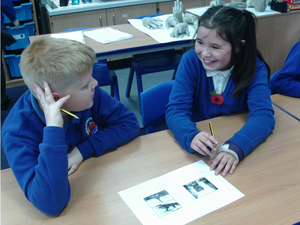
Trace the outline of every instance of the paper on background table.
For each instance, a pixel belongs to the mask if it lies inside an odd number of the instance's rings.
[[[133,38],[133,35],[123,32],[120,31],[109,27],[109,28],[98,29],[84,32],[84,36],[86,36],[90,38],[103,44],[112,43],[110,42],[115,42],[128,39]]]
[[[84,43],[85,43],[85,38],[84,40],[83,32],[81,31],[75,31],[73,32],[65,32],[53,34],[51,34],[51,37],[58,38],[64,38],[73,40],[78,41]]]
[[[149,29],[142,25],[142,19],[129,19],[130,24],[139,30],[147,34],[158,42],[161,43],[165,43],[172,42],[180,40],[192,40],[194,36],[195,32],[193,25],[189,25],[189,28],[190,36],[189,36],[182,34],[177,38],[174,38],[170,37],[171,32],[173,31],[173,27],[170,27],[168,30],[165,25],[165,22],[168,17],[172,15],[173,14],[169,14],[165,15],[159,16],[153,18],[163,19],[163,25],[161,28],[157,29]]]
[[[143,225],[180,224],[185,224],[227,205],[245,196],[245,195],[238,190],[221,176],[214,175],[214,171],[210,171],[210,167],[201,160],[199,161],[178,169],[166,174],[135,186],[119,192],[119,194],[141,222]]]
[[[271,10],[270,6],[267,6],[266,10],[263,12],[258,12],[252,7],[250,7],[246,8],[246,10],[251,12],[257,17],[267,15],[275,14],[279,13],[281,13],[273,10]],[[203,7],[195,8],[191,9],[187,9],[186,11],[195,15],[196,15],[200,16],[206,12],[208,8],[211,8],[208,6]]]

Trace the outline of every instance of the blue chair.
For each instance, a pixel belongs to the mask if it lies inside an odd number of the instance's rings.
[[[135,71],[136,75],[137,85],[139,100],[140,99],[140,95],[143,91],[142,79],[141,75],[152,73],[164,71],[169,70],[174,70],[173,77],[172,79],[174,79],[181,57],[181,54],[176,53],[175,49],[166,50],[155,52],[140,54],[133,55],[133,61],[131,64],[128,80],[126,92],[126,96],[129,98],[133,79]],[[136,19],[141,19],[145,17],[154,17],[162,14],[152,14],[150,15],[146,15],[135,18]]]
[[[97,80],[100,87],[102,86],[106,86],[110,85],[110,88],[111,96],[115,98],[120,101],[120,98],[118,84],[118,80],[116,75],[114,71],[108,69],[107,61],[105,60],[99,60],[98,62],[94,64],[93,68],[93,72],[92,74],[93,78]]]
[[[165,117],[165,112],[166,104],[167,106],[169,100],[169,96],[173,86],[174,80],[172,80],[162,83],[161,83],[150,88],[141,93],[140,97],[142,120],[143,125],[146,129],[146,133],[148,134],[154,132],[155,132],[159,129],[156,129],[161,126],[166,124]]]
[[[120,98],[118,84],[118,80],[116,75],[114,71],[108,69],[107,60],[98,60],[93,66],[93,72],[92,74],[93,78],[97,80],[100,87],[103,86],[110,86],[110,88],[111,96],[115,98],[120,101]],[[74,28],[62,31],[60,32],[69,32],[78,30],[91,29],[94,27],[77,27],[79,28]]]

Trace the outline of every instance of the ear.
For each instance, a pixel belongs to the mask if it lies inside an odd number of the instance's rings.
[[[246,43],[245,40],[241,40],[240,44],[237,48],[236,46],[235,53],[238,53],[240,50],[245,44]]]
[[[56,92],[52,92],[53,97],[55,102],[56,102],[60,99],[60,95]]]

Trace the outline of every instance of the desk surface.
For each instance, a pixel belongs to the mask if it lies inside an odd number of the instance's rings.
[[[275,106],[277,105],[288,112],[295,116],[300,122],[300,99],[298,98],[291,97],[283,95],[277,94],[271,96],[272,102],[276,104]]]
[[[180,147],[169,130],[142,136],[114,151],[97,158],[91,158],[83,162],[75,173],[69,177],[72,191],[70,202],[59,217],[48,217],[33,207],[31,203],[26,200],[12,173],[11,169],[2,170],[1,180],[2,184],[1,196],[2,206],[2,224],[86,224],[87,220],[89,224],[140,224],[140,222],[119,195],[118,192],[167,173],[174,170],[202,159],[209,165],[210,158],[188,153]],[[300,220],[300,188],[299,175],[300,167],[299,140],[300,130],[299,123],[295,123],[295,119],[274,106],[276,123],[276,128],[268,139],[242,161],[233,175],[226,176],[227,180],[245,195],[243,198],[190,223],[193,224],[243,224],[246,220],[248,224],[276,224],[292,224]],[[210,120],[213,124],[216,138],[221,143],[228,139],[236,130],[240,129],[247,119],[247,114],[242,114],[218,117]],[[198,122],[200,129],[209,132],[208,121]]]
[[[164,43],[160,43],[155,40],[146,34],[137,29],[129,24],[120,24],[122,25],[109,26],[112,28],[124,32],[128,33],[133,35],[133,38],[107,44],[103,44],[99,42],[93,40],[85,36],[85,43],[94,49],[93,50],[96,52],[97,59],[103,59],[114,58],[122,56],[129,56],[129,55],[145,53],[177,48],[190,47],[192,46],[192,40],[179,40],[174,42]],[[31,43],[37,38],[41,36],[50,36],[50,34],[45,35],[30,36],[29,38]],[[102,29],[100,28],[94,28],[97,29]]]

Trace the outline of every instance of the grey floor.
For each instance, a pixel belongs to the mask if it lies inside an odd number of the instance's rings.
[[[129,68],[125,68],[127,69],[114,70],[118,78],[118,82],[120,95],[120,101],[136,115],[140,124],[141,128],[142,126],[142,120],[141,116],[139,103],[137,91],[136,79],[135,76],[133,82],[130,97],[127,98],[125,95],[127,85],[127,81],[129,73]],[[142,76],[143,89],[145,90],[157,84],[171,80],[173,75],[174,70],[169,70],[171,71],[157,72],[159,73],[146,74]],[[104,87],[103,89],[108,92],[110,93],[110,91],[109,87]]]

